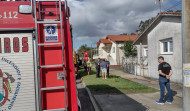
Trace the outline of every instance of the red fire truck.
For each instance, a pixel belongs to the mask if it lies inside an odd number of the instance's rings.
[[[70,17],[69,9],[67,5],[67,1],[59,0],[43,0],[21,1],[8,1],[0,0],[0,111],[69,111],[78,111],[77,96],[75,80],[73,59],[72,50],[72,44],[69,21],[69,15]]]

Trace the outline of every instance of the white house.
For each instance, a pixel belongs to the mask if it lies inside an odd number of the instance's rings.
[[[112,42],[106,39],[99,39],[98,43],[97,44],[98,51],[98,55],[93,56],[93,59],[99,59],[97,58],[103,59],[108,58],[110,53],[110,48],[112,44]]]
[[[158,64],[159,64],[157,59],[160,55],[164,57],[166,62],[168,62],[171,66],[173,71],[173,75],[171,77],[171,81],[177,82],[178,83],[182,83],[182,44],[181,25],[182,21],[181,20],[181,13],[179,12],[162,12],[157,15],[153,21],[139,36],[136,40],[135,39],[134,45],[139,45],[138,48],[138,57],[139,63],[141,67],[141,72],[140,76],[143,73],[145,73],[144,76],[145,76],[153,78],[158,78]],[[148,73],[142,72],[142,68],[143,70],[145,65],[144,60],[145,56],[148,57],[147,62],[147,72]]]
[[[102,58],[100,59],[107,58],[109,60],[111,65],[121,65],[122,61],[122,57],[124,57],[124,52],[123,48],[124,44],[124,41],[129,41],[129,40],[133,41],[136,40],[136,39],[138,35],[138,31],[137,30],[136,35],[107,35],[106,39],[100,39],[98,43],[97,42],[98,53],[99,51],[98,55],[93,57],[93,59]]]

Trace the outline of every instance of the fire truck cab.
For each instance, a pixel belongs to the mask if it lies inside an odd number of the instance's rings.
[[[16,0],[14,1],[10,1],[0,0],[0,70],[0,111],[78,111],[77,98],[76,86],[75,82],[74,67],[72,49],[72,44],[69,20],[70,13],[67,5],[67,1],[57,0],[43,0],[21,1]]]

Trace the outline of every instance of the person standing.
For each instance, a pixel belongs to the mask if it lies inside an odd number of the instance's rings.
[[[96,78],[99,78],[100,76],[100,58],[98,58],[98,60],[96,62]]]
[[[85,71],[86,73],[87,71],[87,64],[85,60],[83,64]]]
[[[89,59],[87,63],[88,69],[88,75],[90,75],[92,63],[91,64],[91,59]]]
[[[166,100],[167,103],[170,104],[172,103],[172,95],[170,87],[170,78],[172,74],[172,69],[169,63],[168,63],[164,61],[164,57],[160,56],[159,58],[158,56],[158,62],[160,63],[158,67],[159,75],[159,79],[160,93],[160,97],[159,101],[156,101],[157,104],[164,104],[165,88],[165,86],[168,92],[168,96]]]
[[[110,62],[106,59],[105,59],[107,63],[107,76],[109,79],[109,74]]]
[[[108,62],[107,64],[106,60],[105,58],[101,64],[102,72],[102,76],[104,79],[108,79],[106,78],[107,72]]]

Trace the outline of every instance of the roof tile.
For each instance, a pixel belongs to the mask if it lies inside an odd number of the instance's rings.
[[[122,42],[132,40],[130,41],[135,41],[138,35],[107,35],[106,39],[109,39],[116,42]]]

